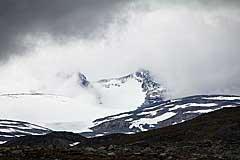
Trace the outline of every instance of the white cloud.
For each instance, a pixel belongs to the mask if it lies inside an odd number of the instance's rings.
[[[240,35],[239,31],[240,23],[238,16],[240,11],[230,7],[223,7],[216,10],[208,10],[201,7],[195,8],[176,5],[168,8],[168,6],[148,11],[138,12],[129,12],[129,16],[127,25],[121,26],[117,23],[112,24],[106,32],[106,37],[101,40],[90,40],[86,41],[82,40],[74,39],[63,44],[59,45],[47,38],[38,43],[38,46],[31,56],[21,58],[17,57],[13,64],[17,69],[13,69],[21,77],[25,77],[20,74],[28,74],[25,80],[32,79],[32,83],[36,81],[46,88],[56,88],[57,83],[56,74],[60,72],[69,73],[82,72],[92,80],[97,80],[102,78],[113,77],[129,73],[134,71],[139,68],[146,68],[151,70],[161,81],[165,82],[172,96],[177,97],[191,94],[210,93],[225,93],[240,94],[238,77],[240,73],[240,66],[238,60],[240,48],[238,44]],[[19,81],[23,80],[19,77]],[[38,37],[35,37],[36,42]]]

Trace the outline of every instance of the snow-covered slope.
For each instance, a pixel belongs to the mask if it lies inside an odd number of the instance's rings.
[[[0,142],[1,144],[13,138],[22,136],[31,135],[41,135],[46,134],[51,132],[51,130],[47,128],[32,124],[27,122],[17,121],[2,119],[0,119]]]
[[[69,97],[56,95],[37,93],[21,93],[19,94],[4,94],[0,95],[0,107],[1,119],[15,119],[22,120],[30,122],[56,130],[65,130],[66,128],[58,125],[53,127],[55,123],[67,122],[69,123],[78,122],[79,126],[71,126],[74,128],[68,128],[67,131],[76,131],[80,132],[83,131],[87,131],[93,120],[102,116],[106,116],[110,114],[115,114],[125,110],[114,108],[104,108],[104,106],[99,105],[96,103],[93,95],[88,95],[84,94],[78,97]]]
[[[146,131],[151,129],[163,127],[180,123],[189,120],[198,116],[202,114],[214,111],[226,107],[236,107],[240,106],[240,96],[215,95],[199,95],[177,99],[164,101],[159,101],[158,103],[147,105],[132,111],[119,114],[95,120],[94,122],[94,126],[91,128],[93,132],[83,133],[83,135],[88,136],[102,135],[106,134],[115,133],[133,133],[142,131]]]

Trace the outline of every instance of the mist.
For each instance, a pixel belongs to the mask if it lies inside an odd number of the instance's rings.
[[[104,27],[95,29],[94,32],[88,31],[83,31],[83,33],[91,32],[99,38],[89,38],[89,36],[80,36],[75,32],[67,33],[61,36],[61,41],[56,40],[56,35],[62,35],[63,30],[58,30],[55,32],[46,29],[39,32],[25,32],[21,39],[30,49],[20,56],[15,54],[11,54],[11,59],[0,68],[0,75],[1,93],[10,92],[18,92],[41,91],[45,93],[70,93],[83,94],[81,89],[71,86],[76,84],[69,83],[63,86],[63,81],[60,75],[69,74],[80,72],[84,73],[90,81],[94,81],[104,78],[109,78],[121,76],[135,71],[140,68],[144,68],[150,70],[157,80],[161,82],[167,89],[169,98],[174,98],[197,94],[240,94],[240,65],[239,61],[240,57],[239,50],[240,34],[239,3],[236,1],[213,1],[209,2],[191,1],[186,1],[170,3],[165,1],[143,1],[139,8],[133,7],[128,7],[122,10],[107,23]],[[61,21],[71,19],[71,14],[65,18],[61,18]],[[78,25],[73,28],[74,32]],[[78,15],[74,13],[74,18]]]

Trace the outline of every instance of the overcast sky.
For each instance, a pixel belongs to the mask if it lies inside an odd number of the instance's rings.
[[[107,26],[113,19],[114,16],[123,10],[127,2],[129,3],[129,0],[68,0],[50,0],[52,1],[44,0],[20,0],[22,1],[14,0],[2,0],[0,3],[0,33],[1,37],[0,40],[0,44],[1,52],[0,50],[1,59],[9,57],[10,54],[18,53],[22,53],[25,49],[29,47],[22,43],[22,38],[28,34],[40,34],[47,33],[49,34],[58,40],[63,40],[68,38],[71,36],[79,36],[84,39],[90,37],[94,35],[96,31],[104,30]]]
[[[0,57],[2,64],[0,71],[1,92],[23,89],[30,90],[45,87],[59,87],[54,85],[57,79],[56,75],[63,73],[83,72],[91,81],[126,74],[141,68],[149,69],[168,89],[171,96],[176,97],[195,94],[211,94],[215,93],[230,94],[240,94],[240,60],[240,2],[232,0],[185,0],[179,1],[157,0],[53,0],[0,0]]]

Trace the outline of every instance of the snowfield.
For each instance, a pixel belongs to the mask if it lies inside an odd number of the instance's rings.
[[[93,120],[100,117],[115,113],[115,114],[126,110],[119,108],[106,108],[102,105],[98,105],[93,97],[93,101],[85,101],[90,99],[87,97],[81,97],[77,97],[73,98],[69,97],[53,95],[26,95],[22,95],[4,95],[0,96],[0,106],[5,106],[0,108],[1,118],[27,121],[47,127],[56,130],[65,130],[77,132],[83,131],[87,131],[89,126],[91,126]],[[58,125],[62,123],[69,125]],[[76,123],[77,121],[78,125],[70,125]]]
[[[141,131],[147,131],[147,129],[144,129],[142,126],[146,124],[149,125],[157,124],[158,122],[166,120],[176,115],[176,113],[172,112],[167,112],[169,113],[165,113],[160,116],[154,117],[156,118],[142,118],[138,120],[132,121],[130,126],[129,127],[131,130],[133,127],[140,128]]]
[[[99,99],[102,104],[103,105],[108,108],[124,108],[127,110],[131,109],[135,109],[136,107],[141,105],[144,101],[146,96],[141,87],[139,84],[139,82],[133,79],[129,79],[124,83],[122,83],[116,80],[104,83],[94,83],[93,86],[100,96]]]

